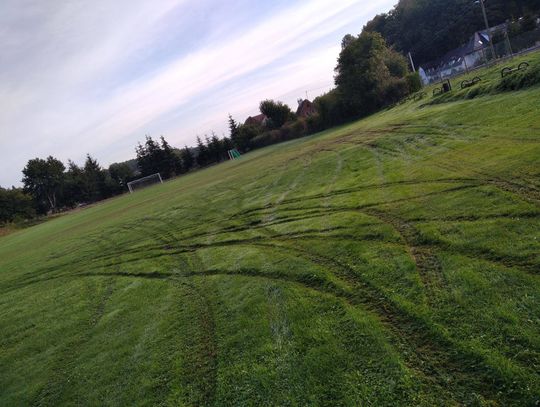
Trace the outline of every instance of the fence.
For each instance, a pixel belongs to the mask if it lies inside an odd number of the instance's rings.
[[[494,44],[495,58],[492,54],[491,47],[487,46],[468,53],[432,63],[424,64],[430,68],[424,69],[420,68],[420,74],[425,84],[429,84],[451,78],[462,73],[466,73],[484,66],[498,59],[502,59],[529,52],[536,49],[540,49],[540,28],[513,37],[509,37],[507,33],[503,32],[502,39]]]

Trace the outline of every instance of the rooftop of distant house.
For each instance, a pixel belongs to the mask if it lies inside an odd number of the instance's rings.
[[[252,116],[248,117],[245,122],[246,125],[263,125],[267,120],[267,116],[263,114],[258,114],[260,115]]]
[[[299,105],[296,114],[299,117],[303,117],[305,118],[311,116],[316,113],[316,108],[315,106],[310,100],[306,99],[299,99],[298,102]]]

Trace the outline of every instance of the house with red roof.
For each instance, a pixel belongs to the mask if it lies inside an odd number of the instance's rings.
[[[268,120],[267,116],[263,114],[260,114],[256,116],[251,116],[246,119],[245,124],[246,125],[264,126]]]
[[[299,105],[297,110],[296,113],[297,117],[306,118],[311,116],[317,113],[317,111],[315,105],[310,101],[306,99],[303,100],[301,99],[298,100]]]

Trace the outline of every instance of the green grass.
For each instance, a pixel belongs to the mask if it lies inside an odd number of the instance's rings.
[[[431,85],[423,90],[427,95],[423,103],[427,100],[427,104],[431,105],[466,99],[473,99],[481,96],[498,94],[499,93],[524,89],[540,84],[540,52],[534,52],[509,59],[503,60],[487,68],[477,69],[451,79],[451,83],[453,88],[452,92],[433,96],[433,90],[440,87],[440,84]],[[522,62],[526,62],[530,65],[527,69],[514,72],[502,78],[501,71],[504,67],[517,68]],[[463,81],[470,81],[475,78],[481,79],[476,85],[462,89],[461,85]]]
[[[350,125],[248,154],[244,157],[5,236],[0,239],[0,406],[104,405],[115,406],[147,405],[396,406],[535,406],[540,401],[540,141],[539,87],[432,106],[411,102]]]

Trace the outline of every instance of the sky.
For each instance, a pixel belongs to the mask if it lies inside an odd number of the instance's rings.
[[[194,145],[196,137],[215,131],[219,136],[226,135],[228,113],[242,123],[248,116],[258,114],[258,103],[265,99],[281,100],[296,110],[298,98],[313,98],[331,89],[342,37],[346,34],[358,34],[365,23],[375,15],[390,10],[395,0],[226,0],[0,0],[0,187],[21,186],[22,170],[29,159],[51,155],[67,163],[68,158],[82,165],[87,153],[96,158],[103,167],[135,157],[134,146],[147,135],[157,138],[162,134],[172,146]]]

